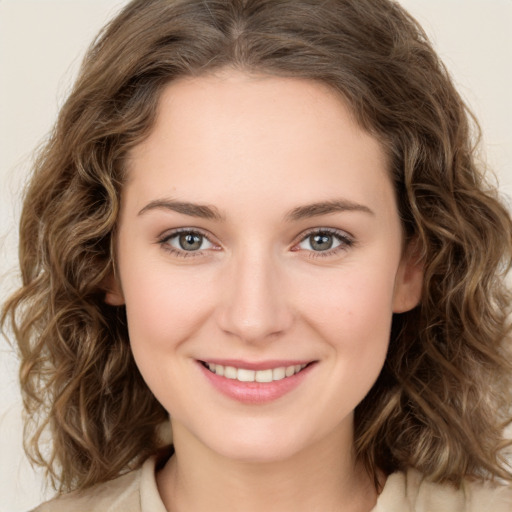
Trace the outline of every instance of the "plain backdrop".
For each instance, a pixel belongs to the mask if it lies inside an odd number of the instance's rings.
[[[20,196],[31,165],[33,151],[45,138],[70,88],[85,50],[101,26],[127,2],[121,0],[0,0],[0,303],[17,284],[16,258],[17,226],[20,209]],[[483,146],[489,165],[498,175],[503,193],[512,197],[512,34],[512,0],[401,0],[402,4],[421,22],[454,77],[459,89],[479,118],[484,132]],[[0,512],[24,512],[52,494],[45,490],[41,473],[33,470],[25,459],[21,447],[22,431],[20,398],[17,382],[17,363],[12,350],[4,339],[0,339]]]

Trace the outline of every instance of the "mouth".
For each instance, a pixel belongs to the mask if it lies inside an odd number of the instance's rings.
[[[307,363],[296,364],[264,369],[258,369],[258,370],[219,364],[205,361],[200,361],[203,366],[211,372],[221,377],[242,382],[246,382],[269,383],[289,378],[299,373],[314,362]]]
[[[206,361],[197,360],[198,365],[204,375],[213,387],[223,395],[239,402],[250,405],[265,404],[278,399],[298,388],[311,372],[319,361],[270,361],[259,363],[252,363],[241,361],[212,360]]]

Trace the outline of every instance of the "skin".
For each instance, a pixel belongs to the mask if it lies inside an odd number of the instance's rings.
[[[353,412],[377,378],[386,357],[392,314],[413,308],[419,301],[422,273],[411,248],[404,248],[402,231],[384,151],[379,142],[358,126],[340,97],[323,85],[309,81],[249,74],[225,69],[219,73],[176,81],[167,86],[161,98],[156,122],[148,138],[133,149],[129,159],[118,230],[118,283],[106,294],[108,303],[125,304],[133,353],[142,374],[153,393],[170,413],[176,453],[157,476],[158,489],[168,510],[370,511],[378,496],[353,454]],[[314,363],[297,387],[276,400],[257,404],[242,403],[222,394],[210,384],[198,362],[213,358],[258,361],[298,359]],[[199,250],[184,251],[175,229],[199,232]],[[314,246],[312,236],[321,232],[334,247]],[[189,204],[207,206],[208,210],[193,208]],[[320,202],[322,207],[304,208]]]

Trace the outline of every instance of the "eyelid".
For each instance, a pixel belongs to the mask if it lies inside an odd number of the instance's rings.
[[[291,249],[293,251],[303,251],[309,253],[307,257],[324,257],[333,255],[346,250],[349,248],[354,246],[356,242],[354,236],[343,230],[327,227],[315,227],[301,233],[294,243]],[[328,234],[337,238],[340,242],[339,246],[323,251],[316,251],[298,248],[298,245],[314,234]]]
[[[308,257],[321,257],[330,256],[346,250],[356,244],[354,236],[343,230],[329,227],[316,227],[311,228],[300,234],[292,244],[291,251],[296,252],[301,251],[309,253]],[[204,256],[205,252],[213,250],[221,250],[220,244],[214,240],[213,236],[200,228],[192,227],[181,227],[165,231],[157,237],[156,243],[169,253],[182,257]],[[174,247],[167,243],[170,239],[182,233],[186,233],[197,234],[203,237],[215,247],[202,250],[192,251],[181,250]],[[298,245],[314,234],[328,234],[337,238],[340,242],[339,246],[323,251],[316,251],[298,248]]]
[[[181,227],[165,231],[157,237],[156,243],[162,247],[162,249],[173,255],[181,257],[189,257],[204,256],[205,252],[213,250],[220,250],[220,244],[213,240],[214,237],[200,228],[192,227]],[[189,251],[178,249],[170,245],[167,241],[183,233],[197,234],[206,239],[214,247],[206,249],[194,251]]]

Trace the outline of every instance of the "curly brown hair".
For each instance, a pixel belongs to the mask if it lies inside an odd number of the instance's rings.
[[[379,140],[390,156],[392,177],[405,233],[417,242],[425,273],[421,306],[394,318],[389,353],[378,381],[356,410],[355,440],[357,453],[371,475],[414,467],[435,480],[459,484],[465,476],[512,478],[502,451],[507,444],[502,431],[510,417],[512,364],[509,351],[510,329],[507,317],[512,299],[504,281],[512,257],[512,219],[485,178],[475,155],[478,128],[419,24],[394,1],[380,0],[134,0],[102,32],[89,51],[71,95],[63,107],[50,139],[40,153],[25,198],[20,228],[20,262],[23,284],[3,307],[2,326],[10,325],[21,356],[20,376],[27,418],[26,449],[34,462],[44,465],[60,491],[88,487],[137,466],[160,447],[157,426],[168,417],[140,376],[130,351],[124,308],[105,304],[105,284],[114,271],[114,243],[126,155],[147,135],[153,123],[160,94],[165,85],[179,77],[197,75],[226,67],[319,81],[342,94],[360,125]],[[52,441],[49,449],[40,449],[48,430]]]

